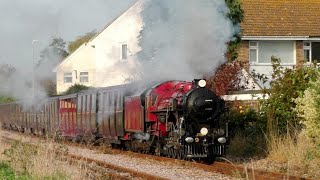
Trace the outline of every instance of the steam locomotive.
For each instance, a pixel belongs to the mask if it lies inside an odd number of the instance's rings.
[[[224,109],[224,102],[210,90],[206,87],[206,81],[202,79],[198,79],[191,82],[181,81],[169,81],[156,84],[150,87],[147,87],[135,84],[129,84],[84,91],[76,94],[56,97],[48,99],[37,108],[34,107],[28,110],[18,103],[0,104],[0,118],[3,127],[30,133],[37,134],[57,135],[77,141],[99,141],[103,143],[124,148],[130,150],[145,153],[150,153],[158,155],[181,159],[201,159],[209,163],[213,162],[215,158],[224,155],[228,138],[228,125],[221,122],[220,117]]]

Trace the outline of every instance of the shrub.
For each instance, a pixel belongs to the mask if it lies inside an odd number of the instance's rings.
[[[81,84],[74,84],[74,85],[68,88],[65,92],[61,93],[63,95],[67,95],[77,93],[81,92],[80,91],[89,89],[89,87]]]
[[[265,124],[265,120],[261,119],[258,113],[252,109],[247,109],[243,110],[241,106],[240,106],[238,111],[234,110],[230,111],[226,117],[229,121],[230,143],[228,153],[233,156],[238,157],[245,157],[260,156],[265,154],[264,150],[266,145],[264,133],[266,125]]]
[[[270,98],[262,100],[262,109],[263,115],[268,121],[268,130],[269,134],[283,134],[288,132],[292,132],[300,128],[299,123],[300,119],[297,114],[297,112],[292,109],[296,107],[296,102],[293,100],[303,95],[303,92],[310,86],[310,82],[316,79],[316,73],[318,70],[316,66],[314,65],[298,68],[291,68],[293,69],[282,67],[280,64],[280,59],[272,57],[272,62],[273,70],[272,79],[270,83],[270,91],[265,92]]]
[[[320,108],[320,82],[319,77],[320,79],[320,73],[317,73],[317,80],[312,82],[310,87],[306,90],[304,92],[303,96],[296,98],[295,102],[297,105],[295,109],[295,112],[297,112],[299,117],[301,117],[301,123],[304,125],[306,133],[309,137],[313,138],[316,142],[316,143],[320,145],[320,112],[319,114]]]
[[[8,96],[0,96],[0,103],[8,103],[13,102],[16,100],[12,97]]]

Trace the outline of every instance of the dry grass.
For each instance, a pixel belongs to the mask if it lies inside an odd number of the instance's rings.
[[[11,144],[11,145],[4,141],[0,137],[0,152],[2,155],[0,160],[7,160],[10,162],[10,166],[17,172],[27,174],[34,179],[84,179],[88,179],[89,174],[87,166],[85,163],[81,163],[70,165],[71,161],[60,155],[56,152],[66,151],[66,149],[61,145],[54,142],[50,139],[35,143],[31,145],[20,138],[20,139]],[[0,128],[0,135],[2,130]]]
[[[263,160],[257,161],[250,164],[257,168],[286,173],[299,176],[308,177],[319,179],[320,175],[319,168],[320,170],[320,150],[318,146],[309,138],[303,133],[301,133],[295,138],[291,136],[280,137],[271,137],[269,143],[269,148],[268,146],[269,153],[267,158]]]

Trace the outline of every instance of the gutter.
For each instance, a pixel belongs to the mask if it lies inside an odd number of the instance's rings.
[[[316,41],[320,41],[320,37],[301,36],[242,36],[241,39],[244,40],[301,40],[306,41],[311,40]]]

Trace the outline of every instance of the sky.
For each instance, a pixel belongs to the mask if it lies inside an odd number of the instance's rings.
[[[137,56],[142,66],[137,70],[151,81],[156,80],[160,81],[172,79],[187,80],[194,78],[200,78],[205,74],[211,72],[225,61],[226,44],[240,28],[233,25],[227,17],[228,9],[224,1],[210,0],[143,0],[143,10],[141,14],[144,24],[143,29],[140,33],[140,44],[142,51]],[[72,41],[78,37],[94,30],[99,31],[112,20],[120,15],[133,4],[136,0],[0,0],[0,64],[9,64],[15,67],[18,73],[11,79],[7,85],[2,84],[0,90],[19,99],[23,98],[34,90],[25,83],[32,81],[32,65],[34,59],[37,63],[41,50],[48,46],[51,37],[60,37],[67,42]],[[41,97],[46,98],[45,92],[37,86],[37,94]],[[36,79],[40,79],[46,72],[36,74]],[[46,70],[50,71],[51,67]]]
[[[39,52],[48,45],[49,41],[52,36],[62,37],[67,43],[75,39],[75,38],[93,30],[99,31],[110,21],[117,16],[123,11],[127,9],[135,0],[1,0],[0,3],[0,63],[7,63],[12,65],[22,72],[30,72],[32,68],[33,51],[34,49],[35,59],[39,58]],[[33,45],[32,44],[32,40],[37,40]]]

